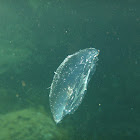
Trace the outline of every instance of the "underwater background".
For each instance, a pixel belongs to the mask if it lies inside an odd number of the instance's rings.
[[[26,0],[22,1],[14,0],[1,0],[0,3],[0,140],[88,140],[140,140],[140,51],[140,1],[138,0],[86,0]],[[98,65],[96,70],[88,85],[87,92],[82,103],[74,114],[66,116],[61,123],[56,125],[52,116],[49,105],[49,96],[50,88],[55,71],[60,64],[69,54],[73,54],[81,49],[90,48],[95,48],[100,50]]]

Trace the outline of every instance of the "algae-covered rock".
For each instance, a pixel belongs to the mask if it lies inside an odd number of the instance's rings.
[[[39,112],[33,109],[25,109],[23,110],[9,113],[5,115],[1,115],[0,118],[0,140],[60,140],[67,139],[66,136],[66,131],[62,130],[62,128],[58,128],[58,127],[49,116],[41,112]]]
[[[1,86],[0,91],[0,113],[5,113],[9,111],[10,110],[16,109],[18,106],[17,102],[18,104],[18,98],[16,96],[16,91],[15,91],[11,89],[2,88]]]

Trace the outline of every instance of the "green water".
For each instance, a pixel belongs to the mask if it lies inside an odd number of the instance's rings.
[[[140,113],[139,109],[140,105],[140,89],[139,85],[140,81],[140,15],[140,2],[137,0],[116,1],[106,0],[30,0],[23,1],[9,0],[2,0],[0,3],[0,140],[85,140],[127,140],[131,139],[135,140],[140,139]],[[75,113],[64,118],[63,122],[57,125],[54,122],[50,111],[48,95],[54,72],[67,55],[72,54],[81,49],[89,48],[92,47],[100,50],[99,60],[96,71],[89,84],[85,98]]]

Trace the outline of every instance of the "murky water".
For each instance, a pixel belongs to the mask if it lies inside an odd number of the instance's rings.
[[[79,0],[75,1],[57,0],[44,0],[40,1],[34,0],[29,0],[21,2],[8,0],[0,2],[0,140],[50,140],[54,139],[73,140],[111,140],[140,139],[140,131],[139,127],[140,119],[139,103],[140,98],[139,91],[140,69],[139,65],[140,59],[140,37],[139,33],[140,27],[139,4],[138,0],[117,1]],[[76,52],[81,49],[89,48],[91,47],[101,49],[100,60],[98,63],[98,69],[89,83],[87,93],[82,103],[74,114],[67,116],[61,124],[56,125],[52,117],[49,105],[49,90],[54,72],[65,57]]]

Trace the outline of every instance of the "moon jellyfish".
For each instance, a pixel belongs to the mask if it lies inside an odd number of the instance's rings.
[[[84,97],[85,93],[86,92],[88,83],[90,80],[95,71],[96,67],[96,63],[98,60],[99,50],[98,50],[94,48],[86,48],[88,49],[81,50],[71,55],[68,55],[60,65],[57,69],[53,78],[53,80],[50,89],[49,99],[51,111],[53,115],[53,117],[56,123],[58,123],[68,114],[72,114],[76,111],[78,107],[81,103]]]

